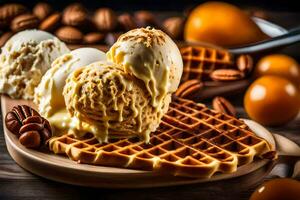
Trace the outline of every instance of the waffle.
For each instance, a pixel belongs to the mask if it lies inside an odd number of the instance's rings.
[[[211,80],[209,76],[211,72],[217,69],[221,69],[232,68],[233,63],[232,56],[229,52],[225,50],[205,47],[197,46],[188,46],[186,47],[182,47],[180,50],[183,60],[184,65],[183,69],[182,82],[192,79],[197,79],[203,81]]]
[[[119,139],[110,139],[109,143],[100,145],[94,136],[87,134],[84,138],[78,139],[71,135],[66,135],[50,138],[49,145],[50,150],[57,154],[65,154],[71,159],[82,163],[152,171],[167,174],[178,176],[205,178],[210,177],[217,172],[226,173],[231,173],[236,171],[237,167],[252,162],[255,157],[259,159],[272,152],[271,147],[264,139],[258,137],[241,121],[230,116],[208,109],[205,105],[195,103],[192,101],[174,97],[168,112],[164,117],[157,131],[151,135],[150,143],[146,144],[137,138]],[[268,159],[275,159],[276,154],[271,154]]]

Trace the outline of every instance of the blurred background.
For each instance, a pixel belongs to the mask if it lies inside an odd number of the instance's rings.
[[[83,1],[85,0],[80,1],[64,0],[65,1],[57,0],[49,0],[47,1],[43,1],[49,3],[58,8],[62,8],[71,3],[76,2],[80,2],[84,4],[88,9],[93,9],[99,6],[107,6],[120,11],[127,11],[132,10],[132,11],[140,9],[145,9],[165,11],[180,11],[184,8],[191,6],[195,6],[206,1],[194,0],[142,0],[144,1],[138,0],[128,0],[124,1],[120,0],[89,0]],[[224,1],[227,2],[232,3],[239,6],[246,7],[257,7],[262,8],[267,10],[286,11],[294,11],[296,12],[300,10],[298,5],[298,1],[293,1],[289,0],[285,1],[281,0],[272,0],[274,1],[266,0],[237,0],[233,1]],[[17,0],[12,2],[24,3],[29,6],[33,6],[40,1],[33,0],[27,1],[29,0]],[[13,1],[0,1],[0,3],[7,3]]]

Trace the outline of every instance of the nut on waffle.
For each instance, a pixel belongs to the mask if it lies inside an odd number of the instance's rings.
[[[204,81],[210,80],[210,73],[217,69],[221,69],[232,68],[233,63],[232,56],[228,51],[220,49],[204,47],[200,46],[188,46],[180,48],[184,66],[183,67],[182,82],[192,79],[196,79]]]
[[[83,163],[98,165],[147,170],[178,176],[182,176],[202,178],[206,178],[210,177],[217,172],[226,173],[231,173],[236,171],[238,166],[244,165],[253,161],[254,157],[259,157],[263,158],[265,154],[272,155],[271,159],[275,159],[276,155],[271,149],[270,145],[263,139],[258,137],[252,132],[248,128],[243,122],[230,116],[208,109],[205,105],[196,103],[192,101],[174,97],[168,112],[164,117],[157,131],[152,134],[149,145],[136,138],[122,139],[111,139],[109,144],[99,144],[96,138],[91,135],[86,135],[84,138],[78,139],[71,135],[66,135],[51,138],[49,142],[50,150],[57,154],[65,154],[71,159]]]

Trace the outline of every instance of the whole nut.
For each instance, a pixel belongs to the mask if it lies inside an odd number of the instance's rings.
[[[142,11],[138,11],[134,13],[134,17],[139,27],[140,27],[155,26],[153,27],[157,26],[157,22],[155,16],[150,11],[140,10]]]
[[[39,2],[41,3],[36,4],[33,9],[33,13],[39,20],[43,20],[47,17],[52,13],[52,8],[49,4],[44,2]]]
[[[88,17],[87,11],[82,5],[78,3],[74,3],[65,8],[64,12],[63,10],[62,22],[66,25],[75,26],[79,26],[84,25],[87,20],[87,16]]]
[[[14,134],[17,135],[19,135],[19,131],[22,125],[22,123],[18,118],[16,114],[17,113],[12,112],[8,112],[6,115],[5,119],[5,123],[8,130]]]
[[[180,39],[182,37],[184,21],[183,18],[179,17],[173,17],[166,19],[163,24],[164,28],[166,32],[171,38],[176,39]]]
[[[83,39],[86,44],[95,44],[99,43],[103,41],[105,37],[105,34],[97,32],[93,32],[86,34]]]
[[[193,79],[189,80],[180,85],[176,92],[175,93],[176,96],[183,98],[191,99],[195,98],[195,95],[199,94],[200,91],[204,88],[204,84],[198,80],[196,79]]]
[[[94,20],[97,27],[100,31],[109,32],[107,31],[112,31],[116,28],[117,24],[117,17],[113,10],[112,10],[109,8],[101,8],[97,10],[94,17]]]
[[[0,29],[2,26],[2,28],[9,25],[12,19],[19,15],[24,13],[27,12],[27,8],[20,4],[16,4],[14,3],[12,4],[7,4],[1,7],[0,10]]]
[[[0,38],[0,47],[4,46],[7,40],[9,40],[9,38],[14,34],[11,32],[7,32],[3,34]]]
[[[41,30],[48,31],[52,31],[60,24],[61,14],[59,13],[55,13],[51,15],[45,19],[40,23],[39,28]]]
[[[253,60],[251,56],[249,55],[240,55],[237,60],[237,66],[239,70],[245,74],[249,74],[253,69]]]
[[[219,70],[214,70],[210,75],[211,79],[217,81],[229,81],[242,80],[240,79],[244,78],[244,74],[241,71],[232,69],[217,69]]]
[[[12,132],[13,134],[18,135],[19,135],[19,131],[21,127],[23,124],[23,120],[31,116],[40,116],[38,112],[30,107],[26,105],[19,105],[14,107],[13,108],[10,112],[9,111],[6,115],[5,120],[5,124],[8,130]]]
[[[19,142],[23,145],[28,148],[37,148],[39,147],[41,143],[41,139],[40,134],[36,131],[30,131],[23,133],[19,138]]]
[[[137,28],[137,25],[134,19],[130,14],[126,13],[123,14],[119,16],[118,17],[118,21],[120,25],[123,30],[127,31]]]
[[[82,42],[83,38],[83,33],[78,29],[74,27],[68,26],[64,26],[60,28],[55,33],[58,38],[65,42],[75,44],[80,44]]]
[[[46,143],[46,141],[50,138],[52,134],[51,127],[48,121],[39,115],[39,113],[32,108],[26,105],[19,105],[14,107],[10,112],[8,112],[5,118],[5,124],[8,130],[10,130],[14,134],[18,136],[20,143],[27,147],[32,148],[36,148]]]
[[[47,120],[40,116],[33,116],[29,117],[24,120],[23,121],[23,125],[20,129],[19,131],[20,135],[22,135],[27,132],[33,131],[37,131],[39,133],[41,140],[42,144],[45,144],[47,140],[51,137],[52,131],[51,133],[51,128],[49,123]]]
[[[11,27],[12,31],[16,32],[21,31],[26,29],[30,29],[35,28],[37,27],[39,23],[39,19],[34,15],[30,14],[22,14],[13,19],[13,21],[11,23]]]
[[[236,116],[236,111],[234,107],[229,101],[222,97],[215,97],[213,100],[212,105],[213,109],[217,111],[228,115],[235,116]]]

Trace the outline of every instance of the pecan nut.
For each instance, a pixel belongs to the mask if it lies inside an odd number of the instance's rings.
[[[211,79],[217,81],[231,81],[240,80],[244,78],[244,73],[241,72],[241,71],[233,69],[217,69],[219,70],[214,70],[210,75]]]
[[[78,3],[75,3],[70,5],[64,10],[62,18],[62,22],[66,25],[75,26],[80,26],[84,24],[87,20],[88,16],[87,11],[82,5]]]
[[[74,27],[70,26],[62,26],[64,27],[60,27],[55,33],[58,38],[63,41],[67,43],[76,44],[78,44],[82,42],[84,36],[82,32],[78,29]]]
[[[83,41],[87,44],[97,44],[101,43],[104,39],[105,38],[105,34],[98,32],[92,32],[87,34],[86,34],[83,39]]]
[[[41,2],[37,4],[36,4],[34,8],[33,9],[33,14],[38,17],[39,20],[43,20],[51,14],[53,9],[52,8],[48,3]]]
[[[7,113],[5,120],[6,127],[14,134],[18,136],[20,143],[29,148],[37,148],[45,144],[52,134],[51,127],[48,121],[42,117],[41,117],[39,113],[32,108],[26,105],[19,105],[14,107],[11,111]]]
[[[183,33],[184,22],[183,18],[179,17],[172,17],[167,19],[166,19],[163,24],[165,30],[170,37],[174,39],[180,39]]]
[[[234,107],[229,101],[222,97],[215,97],[212,102],[212,106],[214,110],[215,110],[222,113],[233,116],[236,116],[236,109]]]
[[[36,148],[40,146],[41,140],[39,133],[36,131],[28,131],[26,132],[19,137],[19,142],[23,145],[28,148]]]
[[[60,13],[54,13],[52,14],[46,18],[40,23],[39,28],[41,30],[47,31],[51,31],[55,30],[56,26],[57,28],[60,23],[61,15]]]
[[[24,6],[20,4],[13,3],[11,4],[7,4],[1,7],[0,10],[0,27],[4,26],[2,27],[8,26],[11,21],[12,20],[17,16],[26,12],[27,12],[27,10]]]
[[[19,135],[19,131],[21,127],[23,124],[23,120],[31,116],[40,116],[39,113],[30,107],[26,105],[20,105],[13,107],[13,109],[11,111],[6,114],[5,121],[6,126],[9,131],[16,135]]]
[[[176,96],[183,98],[192,99],[204,88],[204,84],[198,80],[196,79],[191,79],[193,80],[189,80],[180,85],[176,92],[175,93]]]
[[[94,17],[94,20],[97,27],[100,31],[109,32],[107,31],[112,31],[116,28],[117,24],[117,17],[113,10],[112,10],[108,8],[101,8],[97,10]]]
[[[249,55],[240,55],[237,59],[237,66],[240,71],[247,75],[248,74],[252,71],[253,67],[253,60],[251,56]]]
[[[29,14],[22,14],[13,19],[12,23],[11,24],[11,28],[14,32],[21,31],[26,29],[30,29],[35,28],[39,25],[39,20],[35,15]]]

